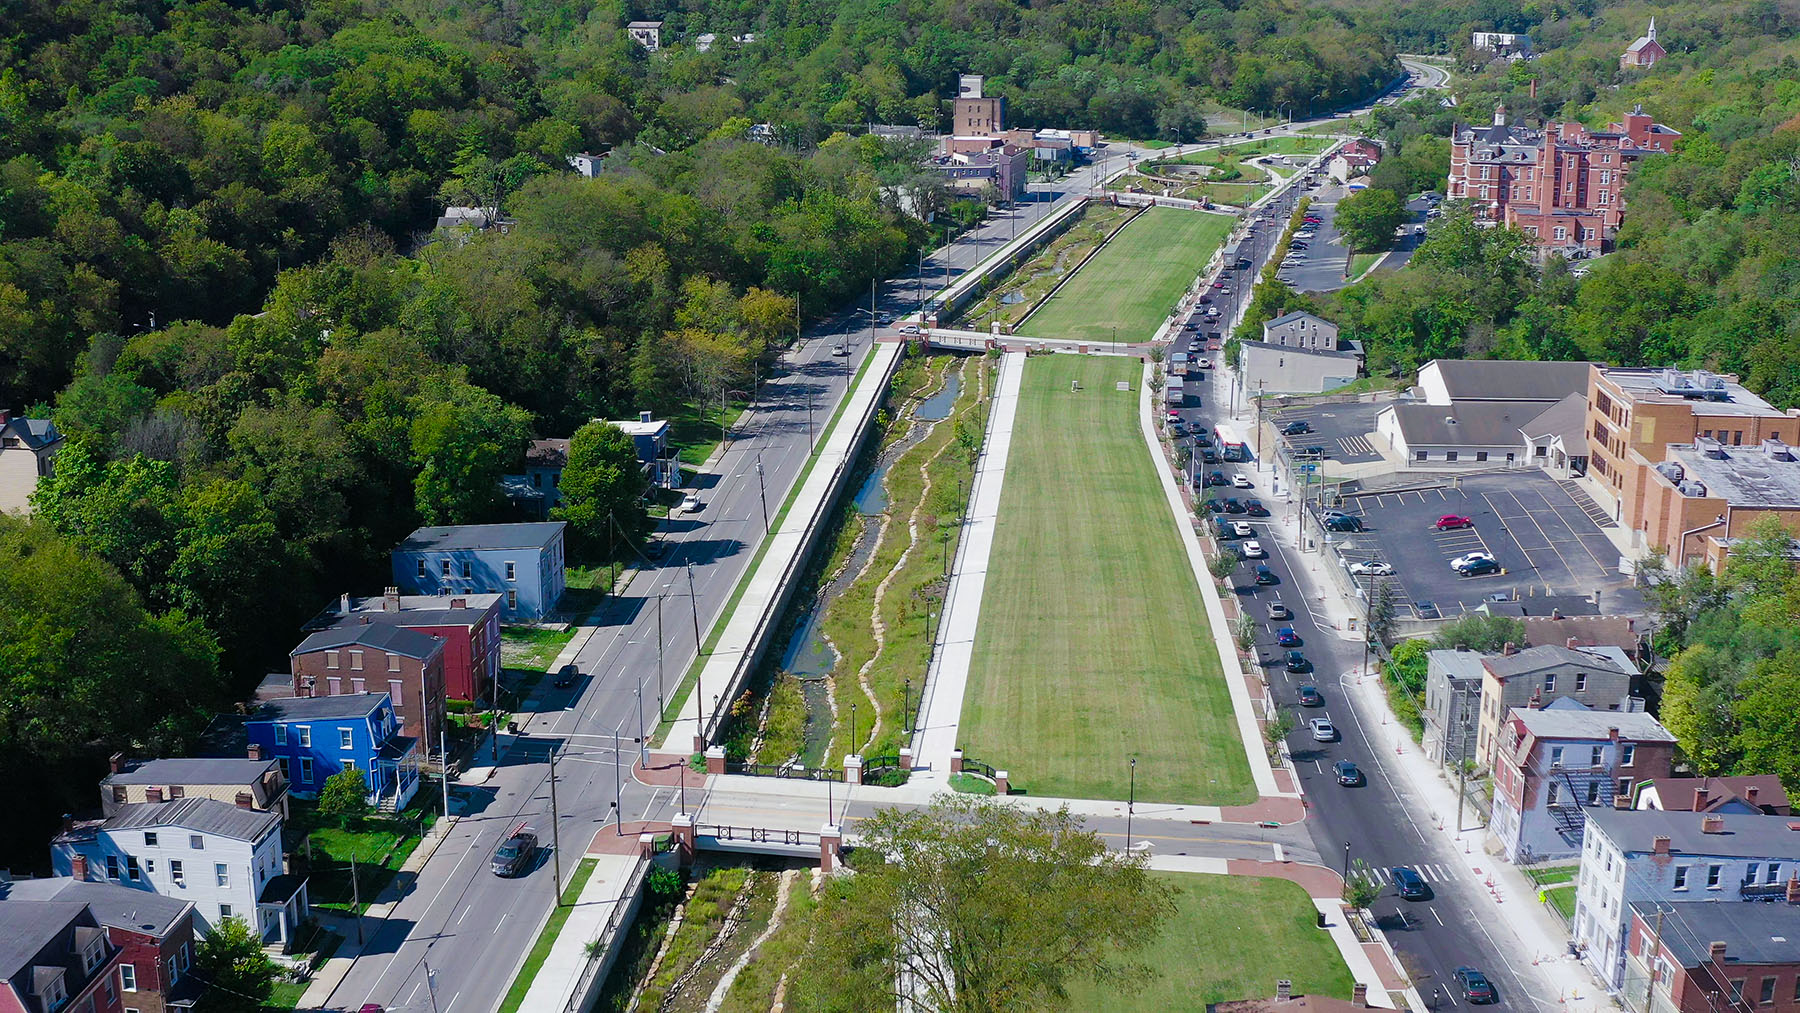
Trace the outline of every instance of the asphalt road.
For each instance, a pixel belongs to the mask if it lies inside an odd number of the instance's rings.
[[[386,921],[368,926],[374,935],[330,1000],[331,1007],[355,1009],[365,1003],[426,1008],[425,967],[434,972],[437,1013],[496,1009],[554,900],[551,854],[525,876],[502,880],[487,869],[490,854],[513,825],[529,823],[547,840],[550,836],[549,750],[557,748],[557,824],[564,880],[594,833],[617,819],[664,818],[678,805],[674,790],[637,786],[628,776],[640,727],[653,732],[660,696],[672,696],[696,653],[696,628],[703,635],[722,609],[764,534],[764,503],[772,515],[785,499],[809,454],[810,441],[824,428],[876,334],[865,305],[847,307],[811,328],[762,387],[722,457],[696,480],[704,506],[696,515],[676,515],[661,531],[666,551],[604,609],[598,631],[576,658],[585,678],[572,690],[552,692],[551,706],[526,722],[526,739],[480,788],[456,788],[460,811],[469,813],[427,862]],[[996,214],[981,228],[924,258],[920,269],[881,284],[874,295],[877,312],[898,318],[917,309],[919,297],[965,273],[1071,195],[1088,192],[1100,174],[1124,168],[1127,146],[1117,145],[1110,156],[1053,184],[1032,184],[1030,200]],[[847,342],[850,355],[831,354]]]

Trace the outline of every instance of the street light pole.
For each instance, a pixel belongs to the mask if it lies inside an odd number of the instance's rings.
[[[1137,759],[1134,755],[1130,760],[1130,777],[1128,793],[1128,800],[1125,853],[1129,854],[1132,846],[1132,821],[1135,803],[1135,770],[1137,763]]]
[[[664,683],[664,674],[665,668],[664,655],[663,608],[666,592],[658,594],[656,614],[657,636],[657,668],[658,672],[657,687],[658,712],[659,722],[666,714],[666,705]]]
[[[696,729],[694,739],[697,750],[703,748],[705,740],[705,724],[702,712],[704,696],[702,679],[704,665],[700,664],[696,669],[696,686],[695,690],[696,712]],[[697,601],[693,573],[693,564],[690,562],[685,565],[690,587],[690,597],[696,641],[696,656],[698,661],[701,648],[701,640],[697,609]]]
[[[561,889],[559,831],[559,817],[556,790],[556,748],[553,740],[549,749],[549,784],[552,819],[551,823],[553,867],[553,900],[556,907],[562,906]]]
[[[1346,841],[1344,846],[1343,879],[1347,886],[1349,882],[1351,846],[1350,842]]]
[[[770,521],[767,509],[766,496],[766,486],[764,476],[764,466],[758,453],[755,463],[755,470],[759,483],[759,495],[763,517],[765,522],[765,534],[770,531]]]

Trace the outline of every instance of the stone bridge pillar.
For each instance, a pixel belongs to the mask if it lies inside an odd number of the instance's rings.
[[[717,775],[725,773],[726,754],[723,746],[714,746],[705,750],[706,771],[710,775]]]
[[[825,824],[820,831],[820,868],[822,873],[829,874],[836,871],[840,866],[840,854],[842,838],[841,826],[834,824]]]
[[[843,760],[846,785],[859,785],[863,782],[861,776],[863,760],[858,754],[847,754]]]
[[[678,813],[671,818],[671,831],[680,865],[685,868],[693,863],[696,843],[694,818],[691,814]]]

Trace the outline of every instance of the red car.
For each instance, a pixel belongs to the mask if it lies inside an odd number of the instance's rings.
[[[1443,515],[1435,523],[1436,530],[1443,531],[1467,528],[1473,527],[1473,521],[1470,517],[1455,515]]]

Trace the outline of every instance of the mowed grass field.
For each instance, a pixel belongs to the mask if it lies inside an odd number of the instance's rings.
[[[1147,342],[1230,230],[1236,218],[1228,215],[1169,208],[1152,208],[1133,220],[1043,306],[1020,324],[1019,331],[1029,336],[1097,342]]]
[[[1175,518],[1159,485],[1138,424],[1140,365],[1133,359],[1058,354],[1032,358],[1026,363],[960,726],[959,745],[973,757],[1008,770],[1013,784],[1032,795],[1102,799],[1126,798],[1129,757],[1137,756],[1136,796],[1140,799],[1205,804],[1244,804],[1256,794],[1198,585],[1178,537]],[[1114,390],[1117,381],[1130,381],[1130,393]],[[1070,382],[1078,379],[1084,390],[1071,394]]]
[[[1145,980],[1133,980],[1131,989],[1103,988],[1084,982],[1071,987],[1069,1009],[1107,1010],[1111,1013],[1160,1013],[1170,1010],[1195,1010],[1213,1002],[1273,996],[1276,978],[1291,978],[1295,994],[1350,999],[1354,979],[1327,933],[1315,927],[1315,910],[1302,887],[1284,880],[1153,871],[1152,875],[1176,888],[1176,909],[1160,936],[1132,957],[1160,973]]]

